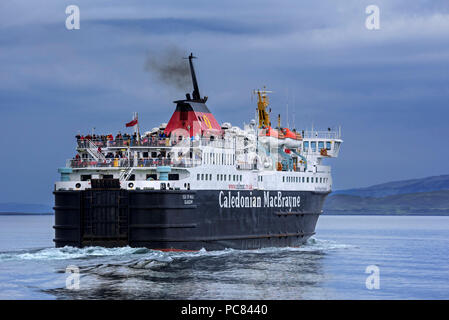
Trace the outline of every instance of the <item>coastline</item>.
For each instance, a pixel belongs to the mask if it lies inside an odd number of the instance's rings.
[[[25,216],[23,215],[30,216],[41,216],[50,215],[54,215],[54,213],[36,213],[18,212],[0,212],[0,216]]]
[[[336,212],[325,212],[321,215],[332,216],[449,216],[449,213],[411,213],[398,213],[394,214],[388,213],[373,213],[351,212],[346,212],[342,213]],[[15,212],[0,212],[0,216],[47,216],[54,215],[54,213],[37,213]]]

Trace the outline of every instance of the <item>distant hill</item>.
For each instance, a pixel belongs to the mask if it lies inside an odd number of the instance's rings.
[[[340,194],[328,196],[323,209],[325,213],[330,214],[380,214],[385,215],[392,214],[397,215],[414,214],[449,215],[449,190],[443,190],[439,191],[425,192],[394,195],[376,198],[370,197],[364,197]]]
[[[11,203],[0,203],[0,214],[5,213],[29,213],[33,214],[46,213],[53,213],[53,210],[51,206],[40,204],[33,204]]]
[[[324,206],[324,212],[328,214],[395,214],[393,215],[410,214],[449,215],[449,175],[441,175],[418,179],[390,182],[363,188],[334,191],[327,199]]]
[[[349,195],[363,197],[383,197],[391,195],[395,195],[412,193],[427,192],[445,190],[449,190],[449,175],[441,175],[439,176],[434,176],[425,178],[408,180],[390,182],[371,186],[370,187],[344,190],[338,190],[332,193],[332,195]]]

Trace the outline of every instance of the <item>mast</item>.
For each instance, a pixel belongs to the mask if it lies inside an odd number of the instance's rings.
[[[135,115],[135,119],[137,120],[136,132],[137,130],[136,134],[137,132],[137,142],[139,146],[140,144],[140,134],[139,127],[138,114],[136,111]]]
[[[194,57],[192,52],[189,57],[188,56],[190,68],[193,85],[194,90],[192,91],[193,100],[202,100],[200,96],[200,94],[197,81],[193,64],[192,59],[196,58],[195,55]]]
[[[259,128],[271,126],[269,114],[267,111],[267,108],[269,104],[267,93],[271,93],[273,91],[267,91],[265,87],[265,85],[263,90],[254,90],[253,93],[258,95],[258,106],[259,124],[258,126]]]

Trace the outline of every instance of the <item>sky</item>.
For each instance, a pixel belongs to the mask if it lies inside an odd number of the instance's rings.
[[[75,134],[80,133],[107,133],[126,132],[125,123],[130,121],[133,112],[138,112],[142,132],[170,119],[175,106],[172,101],[185,98],[185,90],[161,82],[144,67],[148,56],[162,53],[172,46],[198,57],[195,63],[201,94],[209,97],[207,105],[218,121],[240,126],[254,118],[256,101],[251,95],[251,90],[265,86],[274,92],[270,95],[273,114],[281,113],[283,124],[300,129],[341,127],[344,142],[338,159],[330,159],[335,189],[362,187],[389,181],[448,174],[449,64],[449,0],[398,0],[230,1],[142,1],[9,0],[0,2],[0,115],[2,154],[0,158],[0,202],[52,204],[54,183],[59,177],[56,170],[75,154]],[[80,30],[67,30],[65,10],[71,4],[80,8]],[[364,11],[369,4],[379,6],[380,30],[368,30],[365,25],[368,14]]]

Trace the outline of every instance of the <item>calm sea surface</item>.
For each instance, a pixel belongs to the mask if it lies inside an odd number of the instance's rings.
[[[272,248],[248,251],[228,250],[210,252],[202,251],[194,253],[164,253],[147,249],[125,248],[106,249],[97,247],[80,249],[74,248],[53,248],[53,216],[0,216],[0,299],[227,299],[449,299],[449,217],[383,216],[321,216],[318,224],[316,236],[301,248]],[[69,265],[78,267],[80,272],[79,290],[66,290],[67,269]],[[366,279],[371,274],[365,273],[367,266],[378,266],[380,289],[366,289]]]

